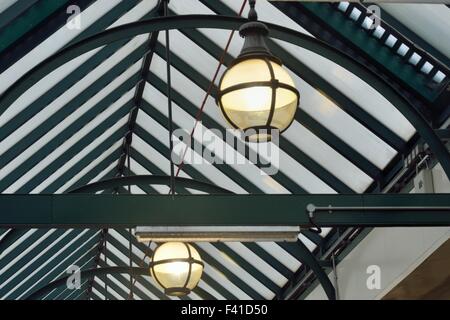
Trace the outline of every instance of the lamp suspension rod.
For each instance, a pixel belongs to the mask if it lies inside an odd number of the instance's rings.
[[[171,65],[170,42],[170,35],[169,30],[165,30],[166,54],[166,61],[167,83],[167,88],[168,110],[168,119],[169,139],[169,143],[170,175],[170,192],[173,196],[175,192],[175,176],[174,163],[172,158],[173,146],[173,114],[172,110],[171,85],[171,71],[170,69]],[[168,16],[168,6],[169,0],[163,0],[164,12],[164,16]]]

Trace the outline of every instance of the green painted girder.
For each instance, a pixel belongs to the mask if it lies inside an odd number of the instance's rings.
[[[17,240],[30,230],[22,228],[21,228],[19,229],[10,229],[5,236],[1,239],[0,244],[0,257],[2,257],[4,250],[5,250],[11,246]]]
[[[229,166],[218,165],[213,164],[217,169],[223,173],[240,186],[245,190],[254,194],[262,194],[263,191],[240,174]],[[137,125],[135,129],[135,133],[142,139],[150,145],[159,151],[157,144],[161,144],[157,139],[152,136],[144,129]],[[144,103],[142,110],[146,113],[161,125],[166,125],[165,116],[158,112],[159,111],[152,107],[147,108]],[[183,165],[183,169],[186,173],[190,175],[195,179],[188,171],[187,167],[191,167],[189,164]],[[179,127],[174,123],[174,130]]]
[[[174,89],[172,87],[172,100],[185,111],[195,119],[199,111],[199,107],[195,105]],[[293,181],[290,177],[279,170],[276,174],[270,176],[277,181],[292,193],[306,193],[306,191]],[[224,138],[226,135],[226,131],[221,124],[216,121],[205,113],[203,113],[201,119],[202,123],[206,128],[211,129],[220,130]],[[232,143],[228,141],[224,141],[224,145],[228,143],[237,152],[248,159],[252,157],[257,160],[256,153],[248,147],[245,153],[240,151],[245,149],[245,144],[237,140],[236,142],[236,146]],[[165,95],[165,91],[166,83],[154,74],[150,73],[147,81],[163,94]],[[186,72],[187,78],[193,77],[193,73],[184,70],[181,72]],[[146,105],[144,102],[144,106],[148,107],[151,105],[151,101]],[[183,128],[186,130],[191,130],[191,128]]]
[[[58,295],[57,300],[76,300],[76,298],[80,295],[78,294],[84,293],[87,289],[89,285],[89,281],[85,281],[85,282],[81,284],[80,289],[76,290],[68,290],[68,289],[59,296]]]
[[[99,268],[99,263],[101,255],[101,254],[105,252],[106,237],[107,233],[108,235],[109,229],[102,229],[100,233],[100,236],[97,243],[97,252],[95,253],[95,257],[92,261],[91,264],[86,267],[86,270],[90,270]],[[86,294],[87,294],[92,291],[92,286],[94,281],[94,277],[88,277],[89,285],[88,290],[87,288]]]
[[[268,41],[268,45],[273,54],[280,58],[286,66],[298,76],[303,79],[327,98],[331,101],[383,141],[394,149],[400,152],[405,150],[406,142],[389,128],[340,91],[331,83],[315,72],[305,64],[300,61],[283,49],[273,41]],[[375,178],[380,170],[364,157],[365,171],[372,174]],[[354,157],[348,157],[355,165],[359,163],[355,160],[354,152],[350,154]],[[302,119],[298,112],[297,119]],[[301,113],[305,113],[300,107]],[[304,120],[300,122],[310,123]]]
[[[310,240],[319,247],[321,246],[324,241],[324,238],[318,234],[309,230],[301,230],[301,234],[308,238]]]
[[[104,15],[99,18],[92,24],[80,34],[73,39],[67,46],[89,37],[97,33],[101,32],[105,30],[118,20],[125,14],[138,4],[141,0],[129,0],[125,1],[122,1]],[[139,20],[147,19],[151,18],[155,16],[155,12],[156,11],[152,10]]]
[[[300,108],[298,108],[296,116],[296,120],[342,155],[356,166],[373,178],[379,177],[380,170],[368,160],[350,146],[344,142],[325,127]],[[210,84],[210,80],[206,78],[181,58],[172,53],[171,59],[172,65],[198,86],[206,91]],[[161,56],[164,53],[165,47],[159,43],[156,47],[156,53]],[[213,125],[204,120],[208,118],[207,114],[202,114],[202,121],[209,127],[213,127]],[[210,95],[215,99],[217,95],[217,88],[215,85]],[[194,34],[193,30],[191,40],[196,40],[198,34]],[[212,49],[208,48],[213,52],[218,51],[219,47]],[[292,193],[303,193],[301,191]],[[292,190],[293,186],[287,189]],[[295,184],[298,188],[300,187]]]
[[[231,282],[248,295],[251,299],[258,300],[264,300],[264,297],[257,292],[257,291],[236,275],[225,267],[213,257],[196,244],[195,243],[191,243],[196,249],[200,255],[203,261],[211,267],[223,275]]]
[[[107,189],[111,189],[120,186],[130,186],[153,185],[158,185],[169,186],[171,177],[167,175],[156,175],[152,174],[138,175],[131,172],[129,176],[120,177],[116,177],[112,179],[100,181],[93,183],[71,192],[69,193],[95,193]],[[184,186],[184,187],[208,193],[219,194],[233,194],[227,190],[208,183],[200,182],[189,178],[175,177],[175,180],[178,186]]]
[[[20,96],[40,79],[62,64],[90,50],[109,43],[141,34],[168,29],[199,28],[203,27],[225,29],[238,29],[247,19],[211,15],[185,15],[183,16],[156,18],[146,21],[132,23],[109,30],[84,40],[59,52],[49,59],[35,67],[8,88],[0,98],[0,110],[1,114]],[[446,175],[450,177],[450,154],[418,110],[394,88],[388,84],[385,80],[365,66],[352,59],[342,52],[322,42],[293,30],[272,24],[268,24],[272,37],[300,46],[333,61],[356,75],[369,84],[395,106],[410,122],[417,130],[421,137],[425,139],[443,167]]]
[[[132,106],[130,101],[108,118],[90,132],[67,151],[55,160],[20,189],[20,192],[28,192],[41,183],[57,169],[69,160],[75,155],[82,150],[81,148],[87,146],[106,130],[116,122],[110,121],[120,117],[124,117]],[[52,140],[45,146],[24,162],[0,181],[0,190],[4,190],[22,176],[42,159],[58,146],[65,142],[69,137],[84,126],[83,121],[89,121],[88,119],[84,120],[82,116],[78,121],[67,128],[59,135]],[[88,117],[97,115],[96,111],[102,111],[95,108],[90,110],[89,114],[85,114],[84,116]],[[105,107],[110,105],[104,105],[100,103],[97,107]]]
[[[280,246],[291,254],[304,264],[308,266],[314,273],[321,284],[329,300],[336,300],[336,294],[335,289],[328,276],[319,264],[314,256],[302,242],[299,239],[297,242],[298,245],[294,250],[292,246],[286,246],[285,243],[279,243]],[[282,299],[286,297],[282,296],[278,298]],[[291,282],[295,285],[297,282]],[[283,291],[284,293],[286,289],[284,287]]]
[[[105,296],[104,288],[103,288],[96,282],[93,283],[93,288],[94,288],[100,293]],[[114,301],[118,299],[108,291],[107,293],[106,291],[106,299]],[[90,292],[90,296],[95,300],[104,300],[104,299],[98,296],[93,292]]]
[[[89,289],[87,289],[82,292],[80,292],[77,296],[72,299],[75,300],[81,300],[85,301],[88,300],[87,294],[87,290]]]
[[[142,286],[157,297],[162,300],[168,300],[168,297],[164,295],[164,293],[155,287],[141,275],[134,275],[133,279]],[[108,251],[106,254],[107,259],[113,263],[117,266],[126,267],[123,263],[112,251]],[[125,280],[121,275],[111,275],[124,284],[124,286],[128,288],[130,287],[130,283],[129,279]],[[133,291],[141,293],[138,295],[143,298],[148,296],[144,293],[134,284]],[[104,268],[107,266],[102,260],[99,264],[100,267]],[[133,256],[133,260],[138,266],[139,258],[138,261],[134,261],[137,259]],[[120,251],[122,250],[116,246],[113,246]],[[120,281],[119,278],[123,278]],[[121,252],[124,254],[129,254],[125,253]],[[103,282],[105,280],[102,278]]]
[[[115,52],[131,40],[129,39],[125,39],[109,44],[102,48],[94,55],[61,80],[60,82],[37,99],[18,114],[10,121],[3,126],[0,135],[0,141],[16,130],[33,116],[44,108],[63,93],[71,88],[74,84],[82,79],[91,71]],[[100,19],[102,21],[106,18],[110,25],[117,20],[123,12],[117,12],[117,9],[125,9],[132,1],[124,1],[119,4]],[[90,30],[91,34],[93,30],[88,29],[81,33],[75,40],[80,40],[88,35],[86,32]],[[104,28],[98,28],[100,20],[91,26],[98,32],[102,31]],[[148,14],[143,18],[151,18],[154,14]]]
[[[102,154],[112,147],[115,143],[119,141],[122,136],[126,133],[126,127],[124,126],[117,130],[110,136],[98,146],[79,161],[56,180],[46,188],[43,191],[43,193],[53,193],[57,191],[60,187],[78,173],[85,167],[98,158],[102,156]],[[128,108],[126,106],[124,112],[120,112],[116,115],[111,116],[107,121],[96,128],[92,131],[102,132],[102,129],[100,127],[113,125],[116,122],[113,122],[116,117],[120,119]],[[77,149],[82,150],[85,146],[77,144]],[[114,152],[107,158],[110,158],[116,156]],[[82,143],[81,139],[78,143]],[[85,142],[89,143],[89,139]]]
[[[159,174],[165,174],[158,167],[143,156],[142,153],[132,147],[131,150],[131,157],[149,171],[153,173],[154,172],[159,172]],[[139,133],[145,137],[139,137],[145,141],[163,155],[169,154],[169,148],[154,137],[153,137],[140,127],[139,129]],[[213,182],[193,167],[188,164],[185,164],[180,172],[184,172],[197,181],[205,182],[210,184],[214,184]],[[184,190],[186,194],[191,193],[187,191],[189,190]],[[184,192],[183,188],[181,189]]]
[[[400,56],[396,54],[389,48],[383,44],[376,38],[363,31],[362,27],[356,24],[353,20],[349,19],[340,12],[328,4],[309,3],[298,4],[303,7],[313,14],[324,23],[328,25],[354,45],[359,48],[374,61],[380,66],[387,70],[394,76],[413,90],[419,95],[431,102],[435,100],[439,95],[439,91],[432,89],[427,83],[426,76],[418,71],[411,65],[404,61]]]
[[[18,256],[50,231],[49,229],[38,229],[29,236],[23,241],[15,246],[8,254],[1,256],[0,261],[0,270],[2,269]],[[62,234],[62,231],[54,232],[50,235],[41,243],[30,252],[19,260],[14,263],[15,264],[5,271],[0,274],[0,283],[4,283],[8,278],[14,274],[14,270],[20,270],[20,268],[30,260],[30,257],[33,257],[32,252],[38,253],[42,251],[37,250],[37,248],[45,248],[48,243],[56,239],[60,235]],[[15,242],[11,245],[14,246]]]
[[[304,80],[336,104],[340,108],[346,112],[387,143],[397,150],[402,150],[405,144],[403,140],[383,124],[364,110],[323,78],[272,40],[270,39],[266,42],[274,55],[280,58],[287,67],[291,69],[294,73]],[[220,2],[213,2],[201,0],[201,2],[212,10],[219,14],[233,16],[237,14],[224,4]],[[202,45],[208,45],[204,49],[211,54],[220,52],[220,55],[215,55],[216,59],[222,54],[223,49],[219,48],[209,49],[210,45],[218,47],[203,35],[200,37]],[[195,39],[199,37],[200,31],[189,31],[191,40],[196,41]],[[225,65],[228,66],[230,61],[226,58]]]
[[[111,79],[118,76],[136,61],[140,59],[141,52],[138,49],[128,56],[129,59],[124,59],[91,86],[65,106],[59,110],[19,142],[0,157],[0,165],[5,165],[10,162],[33,143],[48,132],[49,128],[52,128],[65,118],[71,114],[105,86],[110,83]],[[15,170],[0,181],[0,190],[4,190],[8,186],[15,181],[39,161],[47,156],[51,152],[84,126],[88,122],[114,102],[124,93],[131,90],[137,78],[137,73],[118,88],[84,114],[56,137],[49,142],[30,158]]]
[[[152,162],[143,156],[141,152],[136,149],[132,146],[130,152],[131,159],[132,158],[141,165],[152,174],[161,175],[165,175],[165,173],[162,169]],[[156,150],[159,151],[163,156],[168,154],[169,149],[164,149],[160,148]],[[167,151],[167,153],[163,153],[160,151]]]
[[[61,300],[61,296],[68,293],[68,292],[72,293],[78,290],[74,289],[70,289],[66,286],[62,286],[58,288],[57,288],[49,293],[49,294],[42,297],[42,300]],[[91,264],[91,261],[87,261],[83,266],[79,266],[81,270],[85,270],[89,268]],[[81,281],[84,282],[84,279]]]
[[[119,187],[117,190],[118,194],[127,195],[131,193],[124,187]],[[104,192],[105,194],[110,192]]]
[[[307,295],[318,285],[320,284],[316,277],[311,283],[311,281],[305,282],[305,279],[310,276],[310,269],[306,268],[300,268],[290,280],[288,284],[286,284],[278,298],[281,298],[289,296],[290,299],[304,300]],[[324,237],[321,247],[314,250],[312,252],[318,262],[323,262],[325,254],[339,243],[344,240],[340,237],[344,234],[348,234],[353,232],[355,228],[338,227],[331,230],[326,237]],[[350,248],[353,248],[359,241],[354,239],[336,258],[336,265],[345,257],[342,254]],[[300,295],[296,292],[302,288],[297,285],[301,283],[303,284],[308,283],[308,287],[302,291]],[[371,228],[365,228],[361,233],[366,235],[373,229]],[[356,238],[357,239],[361,236],[359,234]]]
[[[8,232],[10,230],[8,229],[1,229],[0,227],[0,237],[4,234]]]
[[[354,191],[337,178],[330,172],[311,158],[304,152],[300,150],[292,143],[286,139],[281,134],[279,144],[280,148],[328,185],[339,193],[352,193]],[[176,90],[172,89],[172,100],[184,109],[194,117],[194,120],[199,108],[194,105],[187,99],[180,94]],[[283,185],[289,186],[292,193],[305,193],[305,190],[299,186],[286,175],[280,171],[272,178],[277,178],[277,181]],[[150,73],[147,81],[164,94],[164,89],[165,83],[154,74]],[[202,114],[202,120],[206,127],[209,128],[220,129],[223,133],[226,130],[219,124],[205,114]],[[190,75],[186,72],[185,76],[190,77]],[[211,127],[207,127],[210,122]],[[207,51],[209,49],[203,48]]]
[[[120,156],[121,152],[121,147],[119,147],[109,155],[103,159],[103,160],[90,170],[77,181],[69,187],[68,191],[70,194],[70,190],[77,189],[77,188],[87,184],[96,177],[113,163],[117,161]],[[100,181],[101,180],[114,177],[115,173],[115,168],[109,171],[111,172],[107,172],[104,176],[100,177]]]
[[[111,279],[112,276],[116,281],[117,281],[129,289],[130,284],[129,281],[125,281],[121,275],[109,275],[107,274],[103,277],[96,277],[103,281],[106,285],[108,290],[113,290],[125,300],[131,300],[130,293],[130,291],[126,291]],[[142,299],[143,299],[147,296],[137,288],[134,288],[134,295]],[[105,263],[99,262],[99,267],[102,268],[106,267]],[[133,300],[136,300],[136,297],[134,297]]]
[[[18,40],[28,32],[32,31],[33,28],[43,21],[53,13],[64,6],[65,6],[68,0],[53,0],[51,1],[38,1],[17,18],[12,21],[4,28],[0,30],[0,54],[10,45]],[[2,18],[6,18],[1,13],[0,17],[1,21],[0,28],[4,23]],[[31,3],[28,1],[18,1],[21,2],[26,2]],[[34,3],[34,0],[30,2]]]
[[[138,274],[138,275],[143,274],[147,272],[147,270],[140,268],[132,267],[134,268],[124,267],[109,267],[107,268],[98,268],[83,270],[80,273],[81,279],[84,279],[92,277],[97,277],[108,274],[112,274],[125,273],[129,274],[130,272],[135,275]],[[55,289],[65,284],[69,276],[65,275],[60,277],[36,291],[27,298],[27,300],[35,300],[40,298]],[[100,288],[99,286],[95,288]],[[102,289],[100,289],[101,293]]]
[[[141,45],[126,57],[120,61],[112,68],[106,72],[96,81],[69,102],[30,133],[12,148],[3,154],[0,158],[0,165],[5,165],[34,142],[48,132],[49,128],[52,128],[71,114],[109,84],[111,80],[119,76],[135,63],[141,59],[142,55],[145,51],[145,46]],[[129,88],[125,84],[135,81],[133,84],[137,83],[137,73],[131,77],[118,88],[102,100],[103,103],[112,103],[117,100],[120,96],[124,87]],[[80,118],[86,119],[92,112],[96,108],[92,108],[84,115]],[[38,110],[35,110],[31,116],[36,114]]]
[[[0,28],[4,28],[4,27],[12,22],[18,17],[23,14],[31,7],[35,5],[38,0],[19,0],[21,1],[17,1],[4,11],[0,13]]]
[[[123,195],[127,195],[132,194],[131,190],[129,190],[128,186],[119,186],[112,189],[107,189],[100,192],[100,194],[113,194],[115,193]],[[150,186],[141,186],[141,190],[142,190],[148,194],[159,194],[158,192],[154,192],[153,189],[150,188]],[[132,174],[130,171],[130,175]]]
[[[384,21],[391,26],[397,31],[403,35],[413,43],[421,48],[444,64],[450,69],[450,58],[441,52],[421,37],[411,30],[404,25],[391,15],[384,8],[380,7],[382,19]],[[366,6],[368,5],[362,4]]]
[[[146,158],[138,151],[133,147],[131,147],[130,150],[130,154],[131,158],[142,166],[152,174],[159,175],[167,175],[162,170]],[[182,187],[177,187],[176,185],[177,192],[180,193],[186,194],[190,194],[190,193],[186,188]],[[149,189],[149,188],[146,189],[153,192],[150,193],[154,194],[158,194],[158,192],[153,188]],[[167,149],[167,153],[168,151],[170,149]]]
[[[149,166],[154,165],[147,159],[138,151],[134,149],[130,150],[133,155],[132,157],[134,161],[135,161],[145,168],[150,172]],[[183,186],[181,186],[175,182],[176,194],[191,194],[191,192]],[[145,190],[147,194],[159,194],[159,192],[155,189],[149,189],[147,188],[146,190],[142,189],[144,192]],[[140,186],[141,188],[144,187],[151,187],[149,186]],[[183,167],[184,170],[187,167]]]
[[[12,134],[35,115],[46,107],[75,84],[82,79],[97,66],[128,42],[128,40],[123,40],[107,45],[80,66],[70,73],[56,85],[52,88],[45,92],[43,92],[41,96],[15,116],[12,120],[6,123],[2,128],[0,135],[0,140],[4,139],[8,136]]]
[[[51,301],[60,301],[64,300],[69,296],[74,295],[76,294],[78,290],[70,290],[63,287],[56,290],[55,290],[49,295],[44,298],[40,299],[42,300]],[[81,288],[83,288],[83,289],[89,284],[85,282],[81,284]]]
[[[197,286],[196,289],[196,294],[204,300],[217,300],[217,298],[216,298],[206,290],[201,287],[202,286]]]
[[[52,293],[54,293],[53,297],[45,296],[42,297],[41,300],[62,300],[61,295],[62,297],[63,293],[67,294],[67,292],[77,292],[82,290],[69,290],[66,285],[63,286],[55,289]],[[95,262],[95,257],[92,255],[88,256],[85,256],[81,258],[73,264],[77,265],[81,264],[82,265],[80,268],[81,272],[82,272]],[[56,277],[67,275],[68,274],[63,272],[61,275],[57,275]],[[89,286],[89,282],[87,280],[86,285]],[[81,279],[82,284],[84,280],[85,279]],[[49,279],[49,281],[53,281],[53,279]],[[29,296],[28,298],[25,299],[29,299]]]
[[[112,164],[117,161],[118,157],[119,157],[121,152],[120,147],[104,159],[96,166],[84,175],[74,184],[69,189],[75,188],[79,185],[84,185],[88,183],[93,179],[98,176],[98,175]],[[113,178],[117,174],[116,168],[112,168],[109,172],[107,172],[98,179],[100,180]],[[70,190],[66,192],[70,194]]]
[[[14,227],[67,228],[78,227],[105,228],[145,226],[270,226],[274,225],[311,227],[307,210],[309,204],[319,207],[338,207],[330,213],[329,210],[316,211],[314,219],[316,224],[321,227],[344,226],[364,227],[411,226],[450,226],[450,197],[445,194],[359,194],[347,195],[329,194],[295,195],[185,195],[172,197],[168,195],[128,195],[124,196],[110,195],[70,194],[34,195],[0,194],[0,227]],[[147,209],[152,208],[152,215]]]
[[[139,185],[139,189],[140,188],[145,192],[148,194],[158,194],[158,191],[155,189],[150,185]],[[130,172],[131,177],[132,176],[137,176],[137,175],[132,169]]]
[[[255,185],[249,180],[240,174],[234,169],[229,166],[213,164],[215,168],[222,172],[237,184],[247,191],[253,194],[261,194],[264,192],[259,187]],[[165,115],[160,112],[148,102],[144,102],[142,107],[142,111],[143,111],[154,120],[164,127],[167,125],[167,119]],[[145,141],[151,145],[156,143],[155,139],[151,138],[150,134],[143,129],[137,124],[135,132]],[[174,129],[180,129],[175,122],[173,125]],[[186,167],[190,165],[186,164],[182,167],[186,171]],[[171,94],[176,94],[173,90]],[[194,179],[198,179],[196,177],[192,176]],[[197,152],[195,149],[192,151]],[[198,155],[202,156],[201,154]]]
[[[16,299],[29,289],[31,287],[38,284],[46,283],[45,280],[55,273],[50,271],[55,267],[55,263],[50,263],[41,269],[23,283],[21,281],[45,263],[50,260],[58,263],[62,262],[65,258],[78,249],[87,249],[81,245],[96,233],[93,231],[89,231],[79,238],[66,248],[60,252],[59,251],[67,244],[76,237],[76,233],[72,235],[68,235],[30,265],[20,273],[23,276],[16,275],[16,277],[2,289],[8,292],[14,288],[14,290],[5,299],[12,300]],[[67,268],[74,260],[73,256],[55,270],[59,273],[63,272],[65,268],[60,269],[63,265]],[[95,242],[95,236],[87,245]],[[30,294],[35,288],[26,294]]]
[[[47,296],[43,296],[42,299],[43,300],[62,300],[61,296],[63,293],[67,294],[71,292],[77,291],[79,290],[70,290],[65,287],[67,286],[63,286],[54,290]],[[92,259],[88,261],[86,262],[86,260],[88,260],[87,257],[83,257],[79,262],[85,262],[88,264]],[[22,298],[20,299],[25,299],[23,298]]]
[[[207,273],[203,273],[202,277],[202,281],[203,281],[216,290],[221,295],[228,300],[236,300],[237,298],[233,294],[223,287],[221,283],[218,282],[218,279],[211,278]],[[134,236],[132,239],[132,244],[138,249],[144,253],[149,257],[152,257],[153,253],[149,246],[146,245],[137,241],[137,240]],[[124,229],[118,229],[117,232],[122,235],[125,239],[128,235]]]
[[[166,296],[160,291],[156,289],[147,281],[146,281],[142,275],[133,275],[133,282],[135,281],[144,287],[149,291],[162,300],[168,300],[167,296]],[[122,284],[129,290],[130,286],[130,281],[128,277],[128,279],[124,278],[122,274],[116,274],[112,275],[109,275]],[[111,251],[108,251],[106,255],[109,261],[111,261],[118,266],[123,267],[127,267],[123,263],[119,264],[121,260],[116,257]],[[136,284],[133,284],[133,292],[139,297],[144,300],[150,299],[150,297],[137,287]],[[111,288],[118,293],[120,292],[115,289],[117,285],[113,285],[111,279],[108,279],[107,285],[108,289]],[[108,264],[108,266],[102,261],[99,262],[99,267],[102,268],[110,267]],[[129,292],[121,291],[126,294],[124,296],[127,300],[129,297]],[[105,282],[105,276],[99,277],[99,279]],[[182,300],[191,300],[186,297]],[[100,292],[104,294],[104,290]]]
[[[106,130],[126,115],[131,106],[129,103],[116,112],[81,139],[59,157],[41,171],[38,177],[35,177],[26,183],[24,186],[17,190],[17,193],[30,193],[33,189],[41,184],[47,178],[60,167],[61,167],[85,148]],[[78,173],[90,163],[99,157],[115,143],[119,141],[122,136],[126,133],[126,126],[124,125],[113,133],[104,141],[90,152],[62,175],[54,181],[41,192],[44,193],[54,193],[72,177]]]
[[[296,114],[295,119],[315,135],[340,154],[373,179],[378,180],[382,174],[382,171],[378,168],[369,160],[363,156],[356,150],[338,137],[331,131],[305,112],[303,109],[299,108]]]
[[[72,293],[77,290],[69,290],[69,289],[65,287],[61,287],[55,289],[47,295],[41,298],[41,300],[42,300],[52,301],[63,300],[63,297],[72,294]],[[85,285],[85,283],[82,283],[82,285]]]
[[[154,52],[154,48],[159,36],[159,32],[153,32],[148,36],[147,45],[147,51],[143,57],[140,72],[139,82],[136,85],[134,93],[134,108],[130,112],[128,122],[129,131],[123,139],[123,153],[118,161],[117,168],[119,175],[124,175],[126,166],[128,166],[128,172],[130,169],[130,163],[126,163],[130,158],[130,148],[132,144],[133,134],[137,119],[141,106],[146,83],[145,80],[150,69],[152,63]],[[158,3],[159,12],[161,12],[162,2]]]
[[[307,153],[299,149],[292,143],[286,139],[281,136],[280,138],[279,147],[290,156],[315,175],[325,183],[337,192],[343,194],[349,194],[356,192],[348,186],[343,182],[337,178],[334,174],[323,167],[307,155]]]
[[[69,258],[68,261],[64,261],[64,264],[63,264],[47,275],[40,281],[39,280],[38,285],[25,295],[22,299],[27,300],[29,296],[33,294],[33,292],[37,291],[42,286],[44,286],[55,278],[60,276],[61,274],[65,274],[65,270],[71,265],[83,265],[91,262],[95,259],[95,255],[97,248],[88,249],[90,248],[83,245],[80,249],[75,251],[81,251],[78,256]],[[95,244],[95,239],[93,239],[88,242],[91,246]]]
[[[224,243],[219,242],[217,243],[210,243],[223,254],[230,258],[235,264],[243,268],[247,272],[264,286],[271,291],[276,294],[278,293],[281,288],[272,280],[268,274],[265,274],[259,270],[253,265],[246,260],[241,256],[231,249]]]
[[[245,242],[241,244],[245,246],[249,249],[281,274],[287,279],[288,279],[292,276],[293,272],[283,264],[277,259],[275,258],[256,243],[250,242]]]
[[[16,278],[6,285],[0,290],[0,295],[5,295],[19,283],[24,278],[31,273],[43,263],[44,263],[53,257],[57,252],[74,238],[75,238],[78,233],[77,231],[73,230],[51,248],[49,250],[30,265],[23,270],[20,269],[29,262],[36,256],[46,248],[53,244],[51,235],[48,240],[43,242],[15,264],[2,275],[3,284],[4,279],[8,279],[11,277],[15,276]],[[58,232],[53,233],[58,235]]]

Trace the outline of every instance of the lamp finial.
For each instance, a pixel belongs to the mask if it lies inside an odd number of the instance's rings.
[[[256,13],[255,6],[256,0],[249,0],[250,10],[248,15],[248,19],[252,21],[256,21],[258,18],[257,11]]]

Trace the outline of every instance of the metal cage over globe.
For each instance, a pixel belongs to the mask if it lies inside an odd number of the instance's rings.
[[[226,120],[233,128],[243,130],[247,140],[259,142],[270,141],[272,130],[285,131],[293,122],[299,103],[300,95],[290,75],[282,66],[282,62],[276,57],[272,55],[266,45],[265,40],[269,33],[267,26],[259,21],[251,21],[240,27],[240,35],[245,38],[244,46],[238,58],[234,60],[229,68],[223,75],[219,85],[219,91],[217,97],[217,102]],[[256,20],[256,13],[253,8],[249,15],[249,20]]]
[[[166,295],[173,296],[181,296],[188,295],[197,285],[200,280],[203,271],[204,265],[198,252],[192,245],[180,242],[169,242],[161,245],[155,249],[150,268],[151,275],[158,284],[163,288]]]

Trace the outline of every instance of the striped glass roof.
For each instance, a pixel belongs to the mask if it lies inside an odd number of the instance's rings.
[[[11,105],[0,107],[0,192],[25,194],[64,193],[94,182],[126,175],[170,175],[165,33],[161,32],[114,42],[81,55],[42,78]],[[271,39],[269,44],[273,53],[282,59],[301,94],[301,102],[294,123],[280,138],[280,154],[277,174],[265,176],[259,166],[252,164],[225,164],[187,163],[180,167],[180,176],[214,184],[237,194],[360,193],[381,191],[388,182],[389,174],[405,153],[417,140],[416,130],[394,106],[368,83],[337,64],[315,53],[280,40]],[[63,48],[98,32],[160,15],[157,0],[1,0],[0,5],[0,95],[30,70]],[[38,289],[64,275],[69,266],[76,265],[84,269],[99,267],[129,265],[131,240],[133,266],[147,266],[156,244],[138,243],[128,230],[0,229],[0,299],[25,299]],[[449,41],[438,40],[449,36],[450,10],[446,5],[381,5],[382,29],[366,32],[363,6],[348,3],[316,4],[317,8],[299,3],[273,3],[257,0],[259,20],[280,25],[319,38],[317,28],[300,14],[295,14],[297,9],[313,20],[318,10],[330,11],[349,25],[359,27],[362,38],[380,42],[413,73],[434,83],[437,89],[448,81]],[[322,245],[342,230],[324,229],[320,235],[305,231],[300,234],[297,243],[200,243],[194,244],[205,263],[205,271],[198,288],[184,299],[278,299],[290,280],[302,270],[300,242],[317,255]],[[172,99],[174,127],[197,132],[208,129],[219,129],[222,133],[228,127],[215,102],[215,89],[207,98],[204,109],[199,110],[218,67],[219,71],[215,86],[233,58],[239,54],[244,41],[235,33],[227,52],[223,52],[232,31],[213,29],[206,27],[201,29],[183,29],[170,31]],[[129,299],[129,275],[114,274],[87,279],[78,292],[61,287],[47,294],[44,299]],[[203,14],[238,15],[244,1],[171,0],[169,5],[170,15]],[[176,299],[165,296],[149,275],[134,278],[134,299]],[[158,185],[131,186],[132,194],[169,194],[169,187]],[[130,125],[130,114],[135,113],[137,88],[142,80],[145,84],[135,121]],[[227,154],[243,155],[226,141],[220,141]],[[129,167],[125,158],[127,137],[131,138]],[[375,58],[365,53],[366,62],[376,67]],[[142,69],[149,55],[151,63],[147,71]],[[66,20],[79,9],[81,13],[76,19]],[[410,84],[404,84],[410,92],[420,95]],[[103,192],[129,193],[126,188]],[[364,48],[352,48],[357,53],[364,53]],[[196,190],[186,189],[186,193],[198,194]],[[248,4],[241,15],[247,16]],[[199,134],[193,138],[201,143]],[[195,157],[202,157],[194,150]]]

